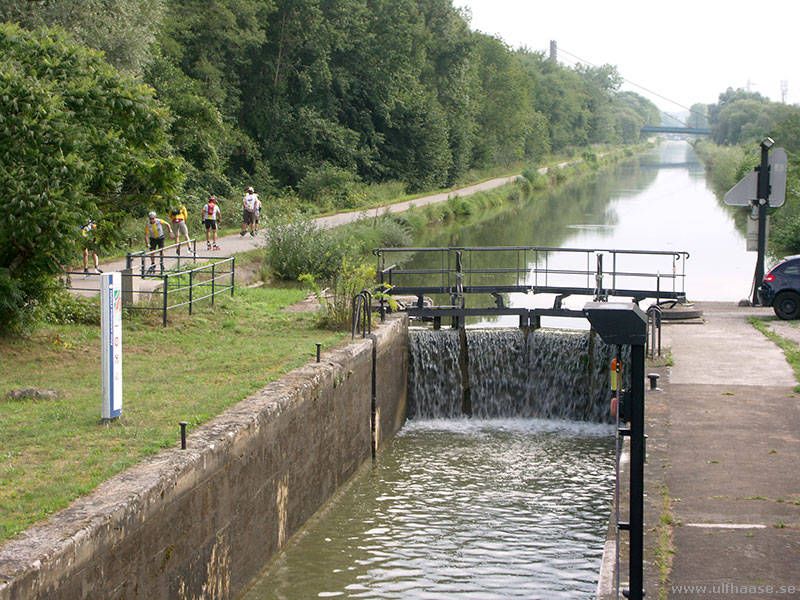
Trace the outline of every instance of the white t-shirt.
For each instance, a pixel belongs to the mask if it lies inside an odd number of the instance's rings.
[[[259,204],[260,206],[260,201],[256,193],[249,193],[244,196],[243,202],[243,206],[246,211],[254,212]]]
[[[214,221],[218,219],[220,215],[220,211],[219,207],[215,204],[206,204],[203,208],[203,220],[210,220]]]

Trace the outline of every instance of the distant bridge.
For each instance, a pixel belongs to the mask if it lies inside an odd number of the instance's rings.
[[[701,135],[710,135],[710,129],[706,128],[677,127],[644,125],[641,129],[641,133],[667,133],[678,134]]]

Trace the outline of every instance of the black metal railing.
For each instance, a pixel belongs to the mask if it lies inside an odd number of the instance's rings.
[[[370,291],[366,289],[354,296],[352,303],[352,332],[351,339],[355,338],[356,334],[360,331],[363,339],[371,332],[372,293]]]
[[[372,251],[377,258],[377,280],[386,293],[396,296],[417,296],[417,302],[406,309],[411,315],[424,318],[450,316],[461,321],[462,317],[484,315],[519,315],[521,327],[543,315],[582,316],[580,312],[562,309],[562,300],[571,295],[590,296],[596,301],[607,301],[610,297],[630,298],[637,303],[645,298],[685,300],[685,264],[690,254],[680,251],[633,250],[594,248],[569,248],[518,246],[484,247],[379,248]],[[504,306],[504,294],[555,294],[552,309],[527,309]],[[495,306],[477,307],[474,300],[468,308],[464,297],[470,294],[487,294],[493,297]],[[449,296],[449,302],[437,302],[437,307],[424,307],[423,297],[438,295]]]
[[[166,327],[168,311],[187,306],[190,316],[198,303],[209,299],[212,306],[215,302],[215,297],[225,293],[235,294],[235,257],[204,256],[193,253],[187,256],[171,255],[161,256],[158,250],[151,252],[138,252],[127,255],[126,260],[127,268],[122,271],[122,304],[125,309],[141,311],[161,311],[162,323]],[[100,274],[86,274],[82,271],[66,271],[68,287],[73,291],[89,297],[100,292]],[[157,258],[153,269],[146,268],[145,259],[152,256]],[[137,269],[134,265],[137,261],[141,261]],[[191,267],[185,266],[187,261],[191,261]],[[84,276],[88,280],[84,283],[80,276]],[[173,249],[174,245],[164,249]]]
[[[235,257],[218,258],[197,256],[197,261],[211,261],[189,269],[174,269],[157,274],[123,272],[123,307],[131,310],[158,311],[162,312],[162,325],[167,327],[167,314],[169,310],[186,306],[191,316],[195,305],[203,300],[210,299],[212,307],[215,302],[215,296],[229,292],[232,298],[235,290]],[[140,281],[138,286],[133,285],[134,280]],[[125,278],[129,278],[129,285],[125,285]]]
[[[152,250],[148,251],[144,250],[126,254],[126,269],[132,269],[135,262],[139,262],[140,275],[153,274],[162,274],[170,268],[176,265],[180,268],[182,261],[191,261],[196,263],[198,259],[196,252],[196,239],[192,238],[189,242],[193,248],[184,255],[181,255],[180,251],[184,243],[178,243],[166,246],[162,249]],[[151,258],[151,266],[154,268],[146,267],[147,258]],[[175,255],[164,254],[171,250],[175,250]]]
[[[610,296],[664,299],[685,297],[685,263],[689,256],[688,252],[635,250],[534,247],[449,247],[445,248],[378,248],[373,251],[377,258],[379,283],[389,285],[387,293],[395,295],[492,293],[520,292],[537,294],[544,293],[587,295],[601,300]],[[395,257],[403,253],[421,267],[403,268]],[[396,264],[386,267],[387,256],[391,256]]]

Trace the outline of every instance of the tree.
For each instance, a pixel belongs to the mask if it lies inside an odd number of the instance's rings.
[[[700,103],[692,104],[687,122],[687,126],[693,128],[709,128],[708,117],[708,105]]]
[[[510,51],[500,39],[483,34],[476,34],[478,38],[476,51],[479,62],[478,68],[481,84],[477,117],[478,128],[474,154],[474,165],[482,167],[524,159],[529,136],[534,132],[537,119],[533,101],[534,97],[533,81],[528,77],[518,56]]]
[[[716,123],[723,108],[741,100],[750,100],[761,103],[769,101],[759,93],[747,91],[741,88],[735,89],[729,87],[727,90],[719,95],[719,99],[717,103],[708,105],[708,109],[707,113],[709,125],[713,128]]]
[[[31,30],[41,27],[59,26],[68,32],[74,40],[91,48],[103,51],[108,62],[119,69],[139,73],[150,59],[153,42],[163,14],[165,0],[61,0],[57,1],[35,0],[0,0],[0,21],[13,22]]]
[[[100,53],[70,42],[60,29],[42,29],[30,32],[10,24],[0,24],[0,96],[3,100],[0,124],[0,192],[5,207],[0,216],[0,331],[22,325],[33,307],[47,296],[62,265],[74,258],[76,237],[89,218],[94,220],[107,235],[113,235],[124,215],[146,212],[148,206],[164,206],[180,185],[179,163],[171,157],[166,132],[168,113],[154,101],[153,90],[107,64]]]
[[[615,121],[612,106],[614,94],[618,91],[624,80],[614,66],[607,64],[600,67],[595,67],[579,64],[574,68],[584,80],[589,98],[588,108],[590,115],[588,126],[589,142],[594,143],[602,143],[616,141]]]
[[[793,106],[793,112],[786,118],[775,124],[769,132],[769,136],[775,140],[777,146],[782,147],[793,154],[800,154],[800,108]]]
[[[634,92],[626,91],[616,93],[613,98],[613,121],[617,137],[625,143],[636,143],[642,138],[641,129],[644,124],[659,124],[661,120],[661,114],[657,106],[647,99]]]

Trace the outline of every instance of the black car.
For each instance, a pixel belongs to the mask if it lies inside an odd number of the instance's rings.
[[[763,306],[772,306],[775,313],[778,317],[785,320],[800,318],[800,255],[788,257],[773,267],[767,274],[758,290],[759,300]]]

